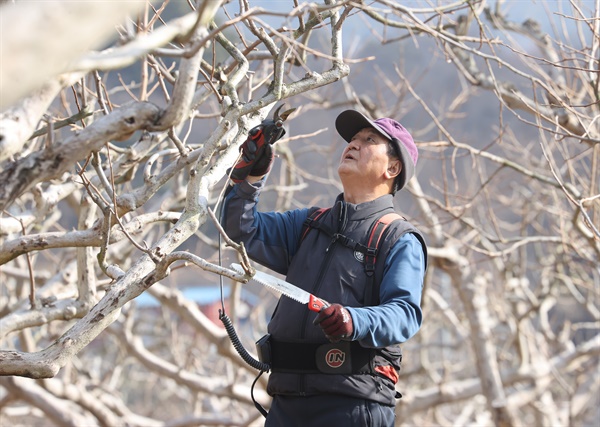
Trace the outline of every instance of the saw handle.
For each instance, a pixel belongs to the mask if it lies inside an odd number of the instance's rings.
[[[326,301],[321,299],[311,294],[309,300],[308,307],[311,311],[318,312],[325,308],[329,307],[331,305]]]

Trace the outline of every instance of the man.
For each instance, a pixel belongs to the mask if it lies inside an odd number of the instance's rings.
[[[426,263],[426,246],[419,231],[403,219],[394,220],[378,238],[377,251],[365,250],[374,234],[373,227],[383,215],[394,212],[393,197],[413,176],[418,156],[417,148],[409,132],[396,121],[388,118],[372,121],[357,111],[347,109],[338,116],[335,123],[337,131],[348,143],[340,159],[337,171],[344,189],[330,209],[301,209],[280,213],[260,213],[256,207],[266,174],[271,168],[273,157],[270,145],[252,137],[267,129],[259,126],[242,146],[243,158],[232,171],[232,178],[236,184],[227,195],[223,210],[223,225],[230,238],[244,243],[250,257],[260,264],[287,276],[286,280],[331,303],[317,314],[285,296],[281,297],[268,326],[271,373],[266,390],[273,398],[265,426],[394,426],[395,402],[400,395],[395,390],[402,354],[397,344],[406,341],[419,330],[422,320],[420,302]]]

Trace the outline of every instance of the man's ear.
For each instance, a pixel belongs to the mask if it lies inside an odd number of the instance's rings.
[[[394,178],[400,174],[402,170],[402,164],[400,160],[398,159],[394,159],[389,162],[388,167],[386,171],[386,178],[391,179],[389,178]]]

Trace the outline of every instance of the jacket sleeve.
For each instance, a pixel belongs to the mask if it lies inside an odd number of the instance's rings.
[[[404,342],[414,335],[420,328],[422,321],[421,298],[425,268],[424,253],[420,242],[412,233],[407,233],[395,243],[385,261],[384,273],[380,289],[380,305],[376,306],[356,308],[346,307],[352,316],[354,328],[352,340],[358,340],[362,346],[377,348]]]
[[[225,198],[221,219],[221,223],[228,236],[234,241],[243,243],[250,258],[262,265],[281,274],[286,274],[291,260],[297,249],[302,227],[307,215],[308,209],[300,209],[280,213],[276,212],[257,212],[257,205],[259,196],[264,184],[264,180],[251,184],[245,181],[233,186]]]

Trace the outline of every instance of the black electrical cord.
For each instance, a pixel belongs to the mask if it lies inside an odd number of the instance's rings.
[[[254,368],[262,372],[268,372],[270,369],[270,365],[255,359],[252,355],[250,355],[243,345],[237,334],[230,318],[223,310],[219,310],[219,318],[224,325],[225,329],[234,347],[243,360],[249,365]]]
[[[224,293],[223,276],[220,274],[220,286],[221,308],[219,311],[219,319],[223,324],[230,340],[233,346],[242,359],[250,366],[259,371],[258,375],[253,382],[251,388],[251,397],[254,404],[258,411],[266,418],[268,412],[255,400],[254,393],[254,387],[260,377],[266,372],[268,373],[270,369],[270,365],[256,359],[246,350],[237,333],[229,316],[226,314],[224,300]],[[218,245],[218,255],[219,265],[222,266],[221,241],[221,235],[219,232]],[[224,206],[223,197],[220,201],[219,219],[221,220]],[[228,188],[224,195],[227,195],[231,188]]]
[[[254,389],[255,385],[261,376],[265,371],[260,371],[258,375],[253,382],[251,388],[251,397],[254,404],[257,410],[266,418],[268,414],[268,411],[257,402],[254,396]]]

